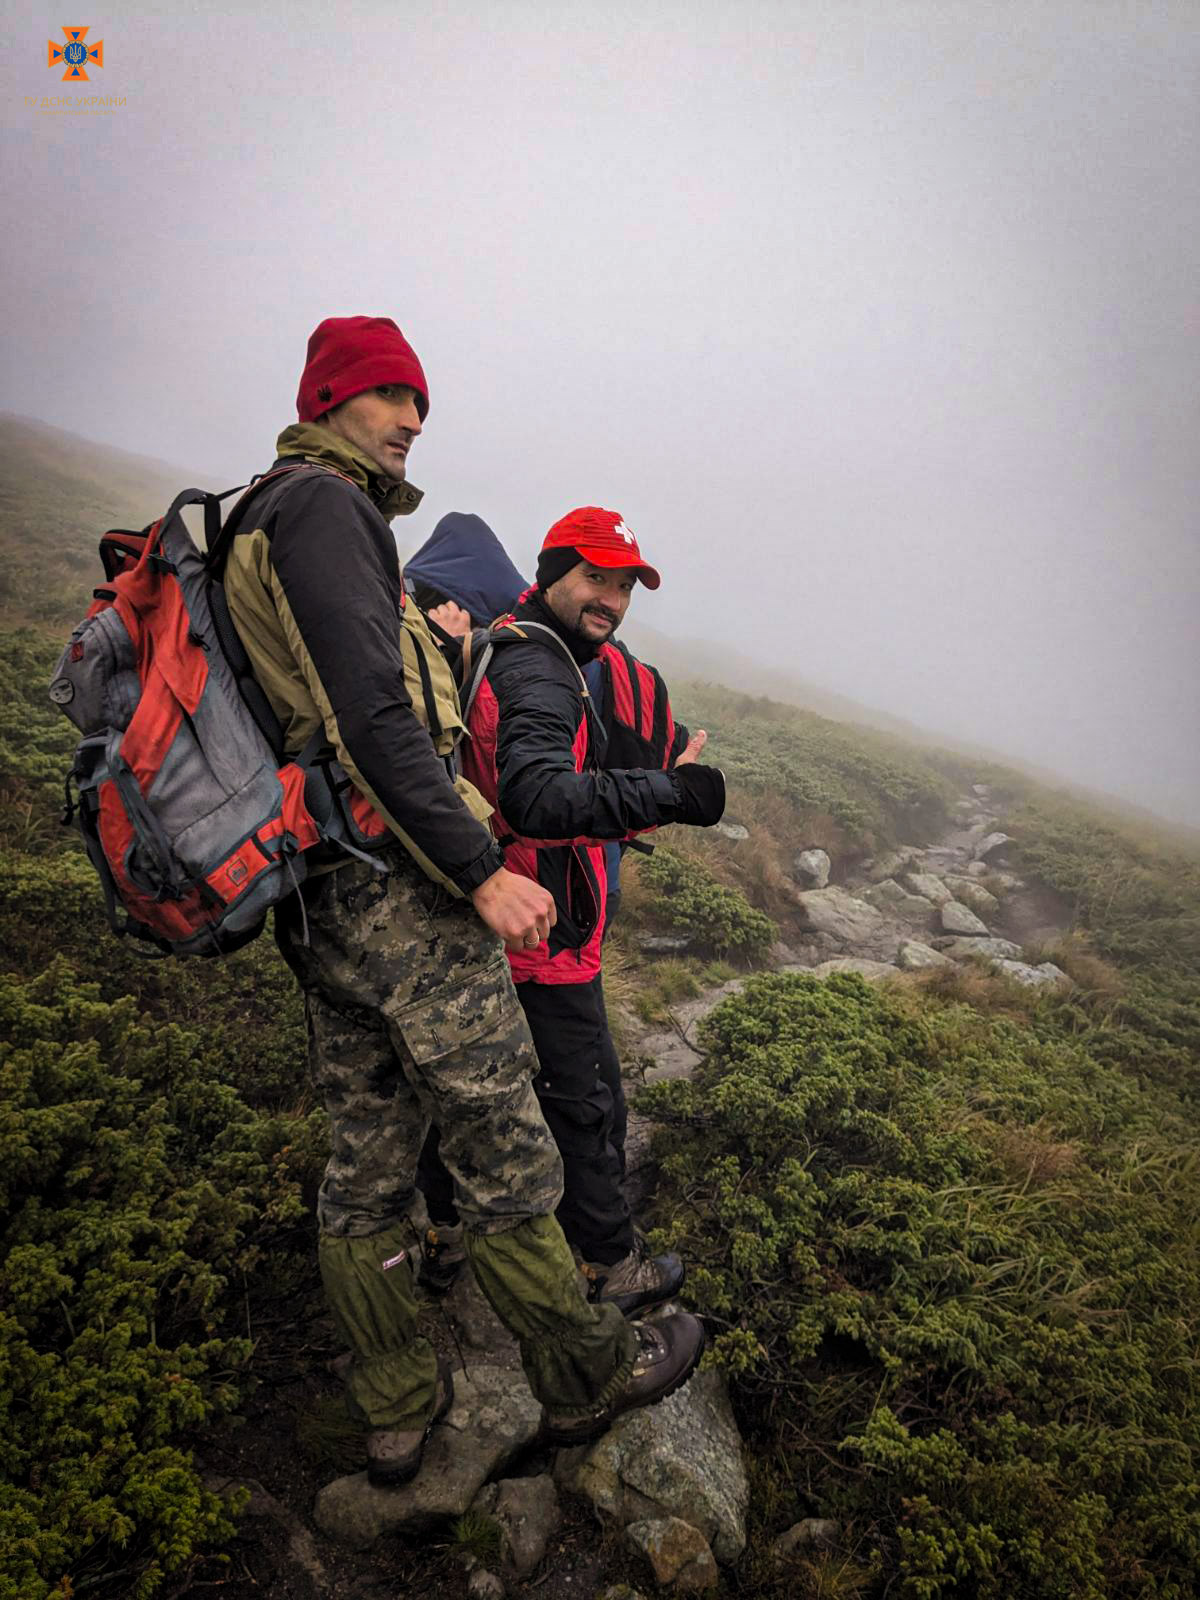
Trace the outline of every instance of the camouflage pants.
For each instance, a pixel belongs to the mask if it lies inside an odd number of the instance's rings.
[[[419,1424],[434,1404],[435,1360],[429,1342],[418,1335],[408,1214],[420,1150],[431,1120],[442,1129],[442,1152],[467,1232],[468,1253],[480,1285],[520,1342],[524,1364],[536,1393],[557,1409],[587,1409],[629,1374],[633,1341],[619,1315],[601,1316],[578,1295],[572,1258],[552,1215],[562,1194],[562,1164],[532,1089],[536,1058],[501,945],[466,903],[433,884],[398,846],[386,855],[387,875],[355,860],[312,882],[276,910],[277,942],[305,992],[311,1072],[331,1116],[332,1150],[318,1199],[322,1280],[355,1356],[347,1386],[352,1410],[372,1426],[403,1427]]]

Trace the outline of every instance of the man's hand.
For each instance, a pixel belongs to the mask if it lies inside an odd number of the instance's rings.
[[[428,615],[446,634],[456,638],[464,637],[471,632],[472,622],[470,614],[454,602],[449,600],[429,610]]]
[[[548,931],[557,919],[553,896],[534,881],[501,868],[472,892],[471,898],[477,913],[489,928],[500,936],[510,951],[532,950],[548,937]]]
[[[674,766],[676,767],[696,762],[707,743],[708,734],[702,728],[690,737],[684,749],[676,759]]]

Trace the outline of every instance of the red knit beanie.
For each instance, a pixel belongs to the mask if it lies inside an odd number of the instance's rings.
[[[296,400],[300,422],[316,421],[324,412],[359,393],[379,385],[392,384],[407,385],[415,390],[418,414],[423,422],[428,412],[428,386],[418,358],[392,319],[382,317],[355,316],[327,318],[318,325],[308,340],[307,359]]]

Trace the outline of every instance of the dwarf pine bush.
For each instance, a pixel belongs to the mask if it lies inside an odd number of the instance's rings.
[[[720,883],[706,866],[694,857],[679,855],[666,846],[659,846],[653,855],[642,860],[639,872],[651,892],[646,908],[651,917],[669,927],[690,933],[696,945],[717,954],[732,954],[747,959],[765,950],[776,937],[776,926],[766,914],[752,907],[740,891]]]
[[[793,975],[755,978],[703,1025],[709,1058],[693,1082],[658,1083],[639,1096],[639,1109],[669,1124],[658,1142],[663,1165],[659,1221],[693,1266],[690,1289],[717,1329],[716,1356],[734,1377],[746,1422],[764,1451],[779,1451],[796,1516],[818,1511],[844,1520],[901,1597],[973,1596],[985,1600],[1107,1600],[1116,1595],[1185,1600],[1200,1564],[1200,1381],[1193,1342],[1200,1288],[1194,1205],[1197,1140],[1173,1096],[1149,1093],[1072,1042],[956,1006],[875,992],[853,974],[821,981]]]

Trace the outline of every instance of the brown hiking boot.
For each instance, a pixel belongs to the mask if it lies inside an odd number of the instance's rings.
[[[454,1399],[453,1375],[449,1367],[439,1363],[437,1388],[433,1412],[423,1427],[410,1429],[378,1428],[370,1430],[366,1436],[367,1472],[369,1480],[375,1486],[396,1487],[410,1481],[419,1470],[427,1440],[435,1425],[446,1415]]]
[[[462,1223],[451,1225],[432,1225],[427,1229],[422,1247],[421,1262],[418,1272],[418,1283],[437,1296],[448,1292],[457,1278],[466,1260]]]
[[[676,1296],[686,1280],[685,1265],[675,1253],[651,1256],[643,1237],[637,1233],[632,1251],[625,1258],[611,1266],[584,1263],[581,1269],[588,1281],[588,1298],[594,1302],[613,1304],[626,1316],[653,1308]]]
[[[655,1404],[676,1391],[691,1376],[703,1353],[706,1339],[702,1323],[690,1312],[678,1311],[656,1322],[635,1321],[631,1324],[638,1341],[633,1370],[622,1391],[605,1408],[584,1417],[566,1417],[547,1410],[543,1412],[543,1437],[551,1444],[567,1447],[590,1442],[603,1434],[618,1416],[625,1411]]]

